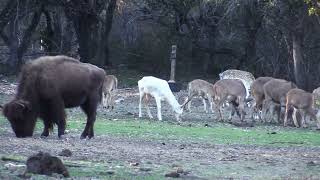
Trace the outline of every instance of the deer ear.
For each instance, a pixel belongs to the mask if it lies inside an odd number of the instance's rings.
[[[183,104],[182,103],[181,108],[184,109],[184,108],[188,102],[193,98],[191,97],[192,98],[186,97]]]

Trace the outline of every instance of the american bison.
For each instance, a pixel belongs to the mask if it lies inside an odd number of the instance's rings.
[[[3,114],[9,121],[17,137],[23,137],[32,136],[37,118],[40,117],[45,125],[41,136],[49,136],[49,130],[53,130],[53,125],[57,124],[59,137],[64,134],[66,122],[64,108],[70,108],[80,106],[87,116],[87,122],[84,130],[81,135],[81,138],[92,138],[94,134],[93,128],[96,117],[96,111],[98,104],[101,100],[102,92],[102,87],[105,76],[104,70],[90,64],[82,63],[75,59],[64,56],[44,56],[24,65],[19,77],[19,84],[15,98],[10,102],[4,105],[3,110]]]

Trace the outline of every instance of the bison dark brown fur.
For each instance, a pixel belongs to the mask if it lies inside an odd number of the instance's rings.
[[[11,124],[13,130],[17,137],[23,137],[32,136],[37,118],[40,117],[43,121],[44,125],[44,129],[41,136],[49,136],[49,130],[52,129],[54,124],[57,124],[59,137],[64,134],[66,122],[64,108],[70,108],[80,106],[87,116],[87,122],[81,138],[94,137],[93,127],[96,117],[96,111],[98,104],[101,100],[102,90],[102,85],[104,80],[105,74],[104,70],[90,64],[82,63],[75,59],[64,56],[44,56],[24,65],[20,74],[18,87],[16,96],[12,101],[6,104],[3,109],[3,113],[7,118]]]

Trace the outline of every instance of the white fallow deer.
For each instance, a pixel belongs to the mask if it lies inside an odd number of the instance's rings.
[[[175,113],[175,114],[177,121],[180,121],[180,117],[183,111],[185,104],[189,102],[190,101],[185,100],[184,104],[180,105],[173,94],[167,82],[167,81],[151,76],[146,76],[139,80],[138,83],[139,93],[140,97],[139,106],[139,116],[141,119],[142,115],[142,110],[141,112],[142,105],[142,101],[144,100],[147,111],[149,118],[153,118],[153,117],[148,106],[149,101],[150,97],[154,97],[157,105],[157,116],[159,120],[162,120],[161,107],[161,101],[167,101]]]
[[[118,81],[116,77],[117,76],[111,75],[106,75],[105,78],[103,85],[102,96],[102,102],[103,108],[107,108],[107,109],[111,107],[112,110],[114,107],[115,102],[114,101],[114,95],[117,89]]]

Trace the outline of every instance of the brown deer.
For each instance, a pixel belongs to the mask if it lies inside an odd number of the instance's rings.
[[[277,104],[280,105],[280,109],[277,114],[278,114],[277,121],[280,122],[280,117],[283,107],[285,107],[286,101],[286,96],[288,92],[292,89],[297,87],[294,83],[281,79],[271,79],[263,86],[265,98],[263,102],[263,109],[262,116],[265,122],[266,120],[266,115],[267,111],[271,110],[271,114],[275,113],[274,112],[275,107]]]
[[[213,85],[214,97],[213,101],[215,104],[215,106],[219,113],[220,119],[221,121],[222,119],[221,108],[222,104],[226,101],[232,105],[232,107],[231,105],[232,110],[229,117],[229,120],[231,120],[235,110],[242,121],[243,121],[245,114],[244,108],[246,93],[246,89],[242,82],[240,80],[236,79],[223,79],[218,81]]]
[[[301,122],[301,126],[305,128],[307,127],[306,122],[306,116],[309,115],[313,120],[317,120],[317,114],[316,116],[317,111],[314,107],[314,98],[313,94],[305,91],[301,89],[295,88],[296,89],[292,89],[287,93],[286,100],[286,109],[285,113],[284,126],[287,126],[288,120],[288,111],[293,108],[294,111],[292,117],[293,115],[293,121],[295,126],[299,128],[299,124],[296,115],[297,111],[301,114],[302,118]],[[318,121],[317,125],[319,129],[320,127],[320,122]]]
[[[253,118],[254,114],[260,114],[261,110],[262,112],[262,107],[263,101],[265,98],[264,91],[263,87],[265,83],[266,83],[272,79],[274,79],[271,77],[260,77],[253,81],[253,82],[251,86],[251,93],[255,101],[254,105],[253,106],[254,110],[252,116]],[[261,119],[261,115],[257,115],[259,116],[259,119]]]
[[[208,112],[206,105],[206,98],[209,102],[211,111],[213,112],[213,106],[212,108],[213,100],[212,102],[214,94],[213,89],[213,84],[210,83],[206,81],[200,79],[196,79],[188,83],[188,97],[190,100],[187,107],[188,107],[188,111],[192,112],[191,111],[191,99],[195,96],[200,96],[202,99],[204,107],[205,112]]]
[[[114,95],[117,90],[118,82],[117,77],[113,75],[106,75],[104,81],[103,85],[103,89],[102,102],[103,108],[107,108],[107,109],[111,107],[112,110],[114,107],[115,102],[114,101]]]

